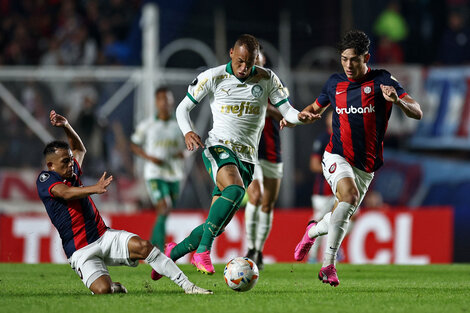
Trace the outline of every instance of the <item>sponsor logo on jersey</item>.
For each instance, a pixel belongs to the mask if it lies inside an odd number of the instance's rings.
[[[191,84],[189,85],[194,86],[197,84],[198,80],[197,76],[191,83]]]
[[[336,107],[336,113],[339,114],[360,114],[371,113],[375,113],[375,107],[370,104],[366,107],[360,107],[358,108],[354,107],[344,108],[340,108]]]
[[[372,91],[371,87],[368,86],[364,88],[364,93],[369,94],[370,94],[371,90]]]
[[[251,90],[252,95],[256,98],[258,98],[262,96],[263,92],[263,88],[259,85],[254,85]]]
[[[227,114],[234,114],[239,117],[246,114],[259,115],[261,110],[260,111],[260,106],[255,105],[251,105],[250,102],[243,102],[239,105],[222,105],[221,108],[221,112]]]
[[[50,176],[50,174],[46,173],[42,173],[39,178],[40,182],[45,182]]]
[[[337,167],[336,163],[334,163],[330,166],[329,171],[329,173],[332,174],[336,171],[336,167]]]

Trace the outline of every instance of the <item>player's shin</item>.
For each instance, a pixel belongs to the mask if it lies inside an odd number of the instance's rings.
[[[350,216],[355,212],[355,206],[345,202],[340,202],[335,210],[331,215],[330,221],[328,229],[328,235],[327,246],[325,252],[323,266],[327,266],[331,264],[335,264],[338,250],[346,234],[349,222]]]
[[[201,224],[192,231],[188,237],[187,237],[181,242],[172,249],[170,257],[174,261],[175,261],[187,254],[191,252],[196,250],[200,243],[204,229],[204,224]]]
[[[271,229],[272,228],[273,212],[273,211],[268,212],[268,213],[261,211],[259,213],[259,221],[257,230],[256,235],[256,242],[255,247],[257,251],[263,251],[264,245]]]
[[[187,277],[171,259],[166,256],[156,247],[154,247],[145,260],[155,271],[171,279],[175,283],[181,287],[185,290],[189,288],[192,284]]]
[[[246,236],[247,248],[252,251],[255,247],[256,233],[258,222],[258,214],[260,210],[261,205],[257,206],[249,202],[248,202],[245,208],[245,222]]]
[[[210,251],[214,240],[221,232],[223,226],[228,223],[228,219],[232,217],[235,212],[239,207],[245,193],[245,189],[238,185],[229,185],[223,190],[221,196],[212,204],[208,217],[204,226],[204,232],[200,243],[196,253],[202,253],[206,251]]]

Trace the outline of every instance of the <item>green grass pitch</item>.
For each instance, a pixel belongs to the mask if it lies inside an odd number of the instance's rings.
[[[337,266],[341,284],[337,289],[322,283],[316,278],[320,265],[299,263],[266,265],[260,276],[258,283],[251,291],[243,293],[234,292],[225,285],[223,278],[223,265],[216,265],[216,273],[211,276],[201,275],[190,265],[179,265],[192,281],[203,287],[212,289],[215,295],[185,295],[181,289],[165,277],[156,283],[150,279],[150,267],[146,264],[141,264],[137,268],[117,267],[110,268],[111,277],[127,287],[129,294],[92,296],[68,265],[40,264],[33,265],[21,264],[0,264],[0,312],[32,312],[37,313],[48,312],[130,312],[135,313],[146,312],[197,313],[222,312],[226,313],[273,312],[429,312],[470,312],[470,265],[440,265],[418,266],[383,265],[353,265],[341,264]]]

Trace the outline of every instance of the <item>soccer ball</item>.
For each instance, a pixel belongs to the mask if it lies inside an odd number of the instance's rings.
[[[259,271],[257,265],[250,259],[246,257],[236,257],[229,261],[225,267],[224,272],[224,278],[227,285],[233,290],[241,292],[247,291],[253,288],[256,284],[258,280],[259,276]]]

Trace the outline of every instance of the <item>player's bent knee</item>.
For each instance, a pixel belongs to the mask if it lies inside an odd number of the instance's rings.
[[[242,201],[245,194],[245,190],[242,186],[236,185],[229,185],[222,191],[222,195],[229,199],[233,200],[238,206]]]
[[[101,276],[93,282],[90,286],[89,289],[95,294],[108,294],[112,293],[111,280],[108,276]]]
[[[155,246],[151,244],[151,242],[147,240],[143,240],[143,239],[137,236],[133,236],[130,241],[128,245],[131,259],[144,259],[147,257],[154,247]]]

